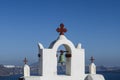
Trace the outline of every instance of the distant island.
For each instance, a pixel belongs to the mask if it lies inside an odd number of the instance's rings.
[[[22,67],[20,66],[12,66],[14,67],[4,65],[0,65],[0,76],[7,76],[19,74],[22,74]]]
[[[97,66],[97,71],[103,71],[116,72],[120,72],[120,66]],[[88,72],[89,68],[88,66],[84,67],[86,68],[86,72]]]
[[[23,66],[12,66],[14,67],[9,66],[11,67],[4,65],[1,64],[0,67],[0,76],[8,76],[13,75],[22,74],[23,72]],[[97,71],[102,71],[115,72],[120,72],[120,66],[116,67],[117,66],[113,67],[115,66],[111,67],[107,66],[97,66]],[[34,75],[37,75],[38,74],[37,70],[38,71],[37,63],[37,62],[30,65],[31,71],[31,72],[35,72],[30,74]],[[61,68],[61,66],[60,65],[56,68],[58,69],[58,73],[61,73],[59,74],[64,73],[65,73],[65,65],[62,71]],[[87,69],[85,69],[87,74],[87,71],[88,73],[89,67],[88,66],[84,67]]]

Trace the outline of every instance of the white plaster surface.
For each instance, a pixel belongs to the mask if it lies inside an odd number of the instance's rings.
[[[26,76],[30,76],[30,68],[26,63],[24,66],[24,74],[25,78]]]
[[[89,70],[90,74],[96,74],[96,65],[93,63],[92,62],[89,66]]]
[[[91,74],[87,75],[88,76],[84,79],[87,80],[104,80],[106,79],[102,76],[104,75],[96,74]]]

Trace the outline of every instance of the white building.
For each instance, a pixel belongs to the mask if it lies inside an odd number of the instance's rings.
[[[15,65],[2,65],[6,68],[15,68]]]
[[[96,67],[94,63],[92,62],[89,67],[90,74],[89,72],[89,74],[85,74],[85,51],[81,46],[81,44],[76,45],[78,46],[74,46],[74,44],[68,39],[67,38],[64,34],[67,30],[68,29],[65,29],[63,24],[60,24],[60,27],[58,28],[57,29],[58,32],[60,32],[60,34],[57,39],[52,42],[49,47],[50,48],[44,48],[42,44],[40,43],[38,44],[39,54],[38,53],[39,61],[39,76],[30,76],[30,72],[29,67],[27,64],[25,64],[24,69],[24,76],[19,79],[21,80],[105,80],[103,76],[100,74],[96,74]],[[61,45],[65,47],[66,53],[66,74],[64,75],[58,75],[57,72],[57,59],[56,55],[58,51],[58,50]]]

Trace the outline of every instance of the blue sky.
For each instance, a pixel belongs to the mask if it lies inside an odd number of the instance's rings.
[[[56,32],[56,28],[59,27],[59,23],[64,23],[65,27],[69,30],[68,31],[65,35],[76,45],[77,43],[81,43],[83,48],[85,48],[86,56],[85,55],[86,61],[86,65],[90,64],[89,57],[94,56],[96,60],[95,63],[98,65],[106,65],[110,66],[114,65],[116,66],[120,66],[120,62],[119,64],[120,58],[120,19],[120,1],[118,0],[0,0],[0,64],[13,64],[18,65],[23,64],[22,60],[26,57],[28,58],[30,64],[37,61],[37,56],[38,52],[37,43],[40,42],[47,48],[51,42],[57,38],[58,37],[58,33]]]

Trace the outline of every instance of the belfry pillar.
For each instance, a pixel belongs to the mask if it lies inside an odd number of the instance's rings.
[[[91,59],[91,64],[89,66],[89,73],[92,74],[96,74],[96,65],[94,64],[94,60],[95,60],[92,56],[91,58],[90,61]]]
[[[31,76],[30,75],[30,68],[27,64],[27,62],[28,62],[26,58],[24,60],[25,65],[24,63],[24,65],[23,72],[25,77]]]

